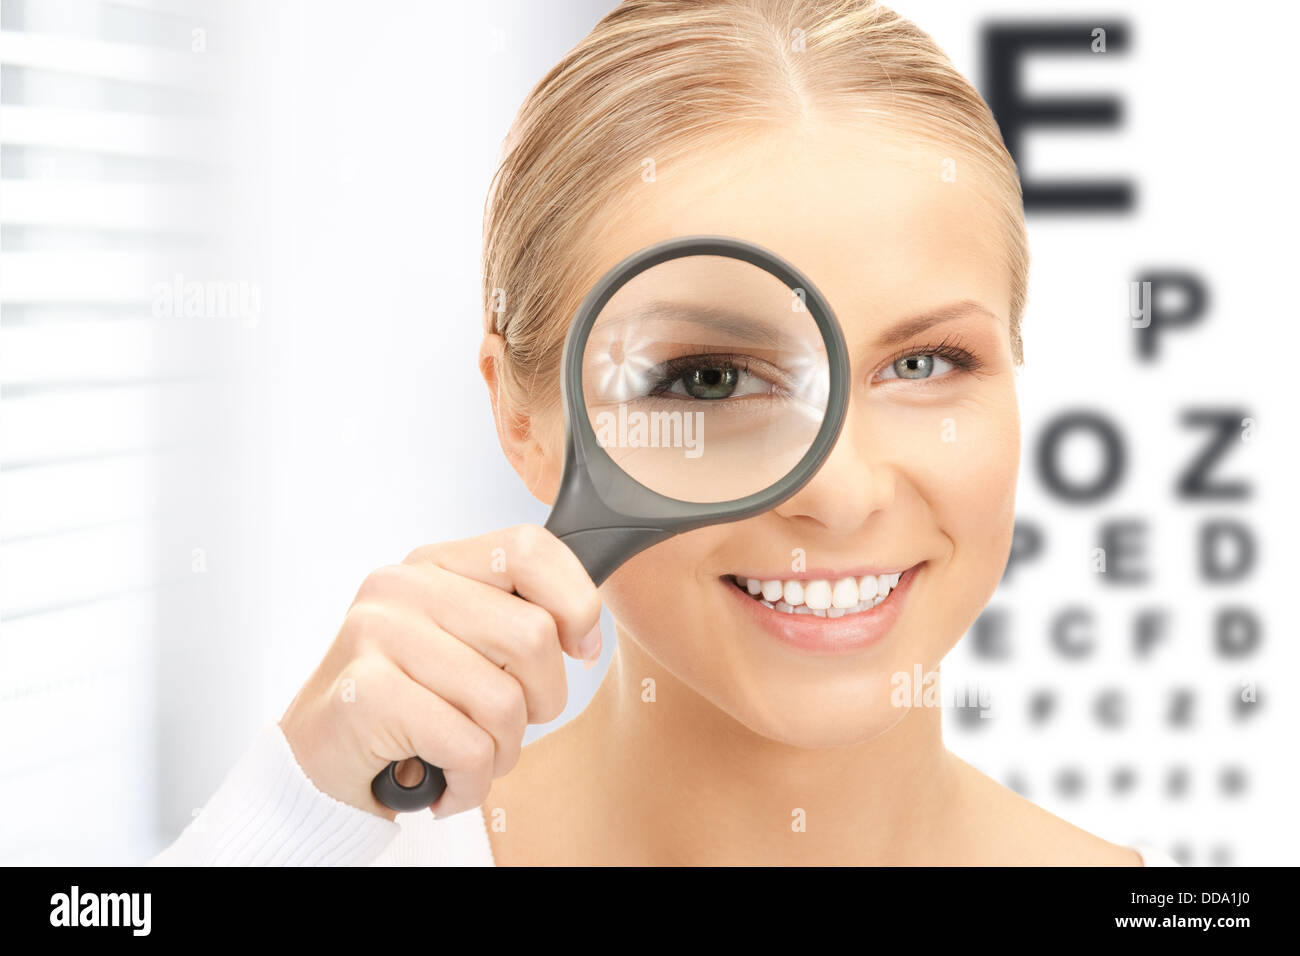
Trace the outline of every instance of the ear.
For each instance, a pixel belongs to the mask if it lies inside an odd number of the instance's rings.
[[[557,437],[549,414],[539,418],[516,407],[502,383],[505,366],[505,339],[499,334],[491,332],[484,335],[479,354],[479,368],[488,389],[499,443],[508,460],[533,495],[544,504],[552,504],[558,491],[562,460],[562,429]]]

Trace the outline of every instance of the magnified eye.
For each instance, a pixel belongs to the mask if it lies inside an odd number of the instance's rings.
[[[924,379],[941,376],[955,367],[951,362],[933,353],[917,353],[901,357],[882,369],[879,375],[879,379]]]
[[[721,358],[704,355],[674,359],[662,365],[652,373],[656,383],[649,392],[657,396],[675,395],[690,399],[712,401],[756,395],[772,394],[779,390],[778,386],[752,369],[750,363],[742,359]]]
[[[701,399],[717,399],[729,397],[735,390],[741,376],[738,369],[727,367],[693,369],[678,379],[684,392],[694,398]]]

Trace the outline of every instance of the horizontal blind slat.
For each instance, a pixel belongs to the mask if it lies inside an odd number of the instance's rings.
[[[147,379],[174,379],[203,373],[213,353],[230,339],[230,323],[223,320],[158,319],[130,319],[111,322],[85,322],[0,326],[0,386],[54,382],[132,382]]]
[[[73,227],[119,231],[140,230],[196,232],[215,224],[218,213],[212,194],[193,186],[92,181],[8,180],[4,183],[4,200],[0,207],[0,223],[7,225]]]
[[[0,30],[0,64],[64,72],[103,79],[197,90],[205,88],[211,83],[209,61],[201,55],[182,53],[151,47],[45,34]]]
[[[150,303],[159,284],[171,281],[173,274],[183,271],[178,260],[167,262],[159,254],[151,252],[10,252],[0,254],[0,273],[4,280],[0,287],[0,303]]]
[[[211,121],[179,116],[161,118],[153,115],[22,106],[1,106],[0,123],[6,145],[53,147],[109,154],[203,161],[211,156],[218,145],[215,124]]]
[[[158,507],[160,453],[144,453],[119,457],[12,470],[0,470],[0,542],[147,517]]]
[[[89,671],[105,667],[148,646],[155,623],[154,599],[150,593],[134,593],[100,601],[0,623],[0,700],[14,701],[28,684],[57,681],[76,671]]]
[[[64,392],[7,398],[0,402],[0,468],[137,452],[184,442],[211,425],[201,412],[212,405],[209,383],[182,382],[144,385],[106,387],[78,392]]]
[[[43,612],[64,605],[72,605],[126,594],[157,586],[162,579],[163,561],[158,548],[160,531],[155,520],[147,520],[11,542],[0,543],[0,619]],[[173,570],[182,567],[178,559]]]

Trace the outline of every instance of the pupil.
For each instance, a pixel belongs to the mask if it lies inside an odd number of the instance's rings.
[[[738,381],[738,370],[731,368],[708,368],[692,370],[685,376],[684,383],[687,393],[695,398],[710,399],[718,399],[727,397],[733,392]]]
[[[926,378],[931,373],[933,361],[932,357],[927,355],[915,355],[899,360],[896,364],[896,370],[900,377],[913,378]]]

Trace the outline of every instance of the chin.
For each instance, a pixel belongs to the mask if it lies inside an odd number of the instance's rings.
[[[833,667],[822,657],[816,665],[792,666],[788,658],[754,653],[753,645],[763,639],[751,632],[729,633],[682,627],[665,640],[662,615],[632,613],[611,607],[620,624],[620,645],[628,641],[693,695],[695,705],[718,712],[761,738],[790,747],[809,749],[850,746],[867,742],[893,729],[909,711],[893,703],[894,677],[900,672],[912,675],[916,655],[905,652],[871,660],[840,661]],[[654,634],[654,641],[643,641],[637,634]]]
[[[719,708],[756,735],[786,746],[802,749],[814,749],[852,746],[866,743],[888,732],[906,716],[907,709],[889,706],[887,697],[884,702],[865,706],[861,702],[828,714],[825,700],[807,701],[808,706],[779,709],[768,706],[753,706],[751,702],[711,701]]]

